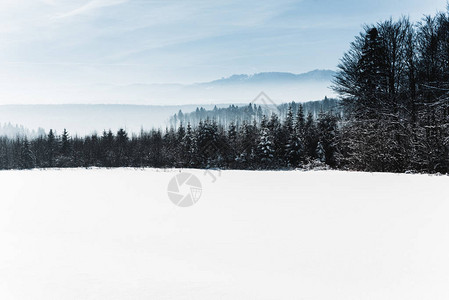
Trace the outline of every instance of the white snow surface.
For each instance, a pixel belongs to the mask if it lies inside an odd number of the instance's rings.
[[[79,169],[53,170],[0,171],[1,192],[0,205],[0,299],[276,299],[444,299],[449,300],[449,176],[441,176],[323,171],[212,171],[216,181],[202,170],[182,170],[195,174],[202,182],[202,197],[193,207],[176,207],[167,196],[167,182],[181,170],[137,169]]]

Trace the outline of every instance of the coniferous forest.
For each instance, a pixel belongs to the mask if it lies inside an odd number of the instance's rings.
[[[367,171],[396,172],[412,171],[434,173],[449,173],[449,13],[438,13],[415,24],[404,18],[397,21],[387,20],[365,28],[350,46],[350,50],[342,58],[332,87],[340,95],[339,108],[322,108],[319,113],[306,112],[302,104],[291,103],[279,107],[279,114],[268,113],[259,107],[250,105],[244,110],[250,110],[250,118],[233,119],[225,116],[229,110],[200,111],[187,115],[183,114],[175,116],[172,127],[165,130],[153,130],[130,136],[123,128],[117,132],[105,131],[100,135],[95,134],[83,137],[72,137],[66,131],[57,136],[51,129],[47,135],[31,139],[0,137],[0,169],[63,167],[175,167],[253,169],[279,169],[323,166],[331,168]]]

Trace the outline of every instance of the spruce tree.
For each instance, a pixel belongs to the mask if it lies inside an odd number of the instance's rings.
[[[70,148],[69,135],[66,129],[64,129],[61,138],[61,154],[65,156],[68,156],[69,154]]]
[[[128,142],[129,140],[127,132],[122,128],[120,128],[117,133],[115,141],[115,166],[128,166],[129,161],[128,160]]]
[[[309,113],[306,120],[305,127],[304,148],[306,156],[308,159],[313,160],[317,158],[317,148],[319,140],[318,131],[313,117],[311,113]]]
[[[20,157],[20,168],[23,169],[31,169],[35,167],[35,158],[30,145],[30,144],[26,137],[21,144],[22,146]]]
[[[259,164],[261,168],[273,168],[274,160],[274,156],[275,152],[273,143],[273,139],[270,135],[270,132],[267,127],[263,127],[262,130],[257,148],[257,155],[259,160]]]
[[[58,147],[55,135],[52,129],[50,129],[49,133],[47,136],[46,151],[47,161],[46,165],[49,167],[54,167],[55,165],[56,155],[58,151]]]
[[[336,167],[337,163],[338,155],[338,132],[337,117],[332,114],[332,112],[323,113],[323,112],[319,114],[318,120],[319,142],[319,157],[323,163],[324,162],[331,167]]]

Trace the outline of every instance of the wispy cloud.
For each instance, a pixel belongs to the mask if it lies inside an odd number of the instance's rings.
[[[130,0],[92,0],[81,6],[66,13],[56,16],[59,18],[66,18],[88,13],[94,10],[102,8],[107,7],[118,5],[128,2]]]
[[[10,89],[20,91],[32,86],[52,86],[101,82],[119,84],[130,84],[134,82],[180,82],[184,83],[206,81],[234,74],[268,71],[282,71],[298,73],[318,68],[332,70],[364,22],[375,22],[385,17],[405,15],[417,16],[446,8],[443,0],[381,0],[377,1],[363,0],[283,0],[271,1],[249,0],[35,0],[0,0],[0,85]]]

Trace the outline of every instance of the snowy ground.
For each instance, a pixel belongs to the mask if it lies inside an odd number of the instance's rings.
[[[128,169],[106,170],[0,171],[1,192],[0,207],[0,299],[333,299],[449,299],[449,176],[377,174],[326,171],[298,172],[251,172],[237,171],[213,172],[216,179],[200,170],[189,170],[201,180],[203,188],[201,200],[190,208],[176,207],[168,198],[167,185],[178,170],[138,170]]]

